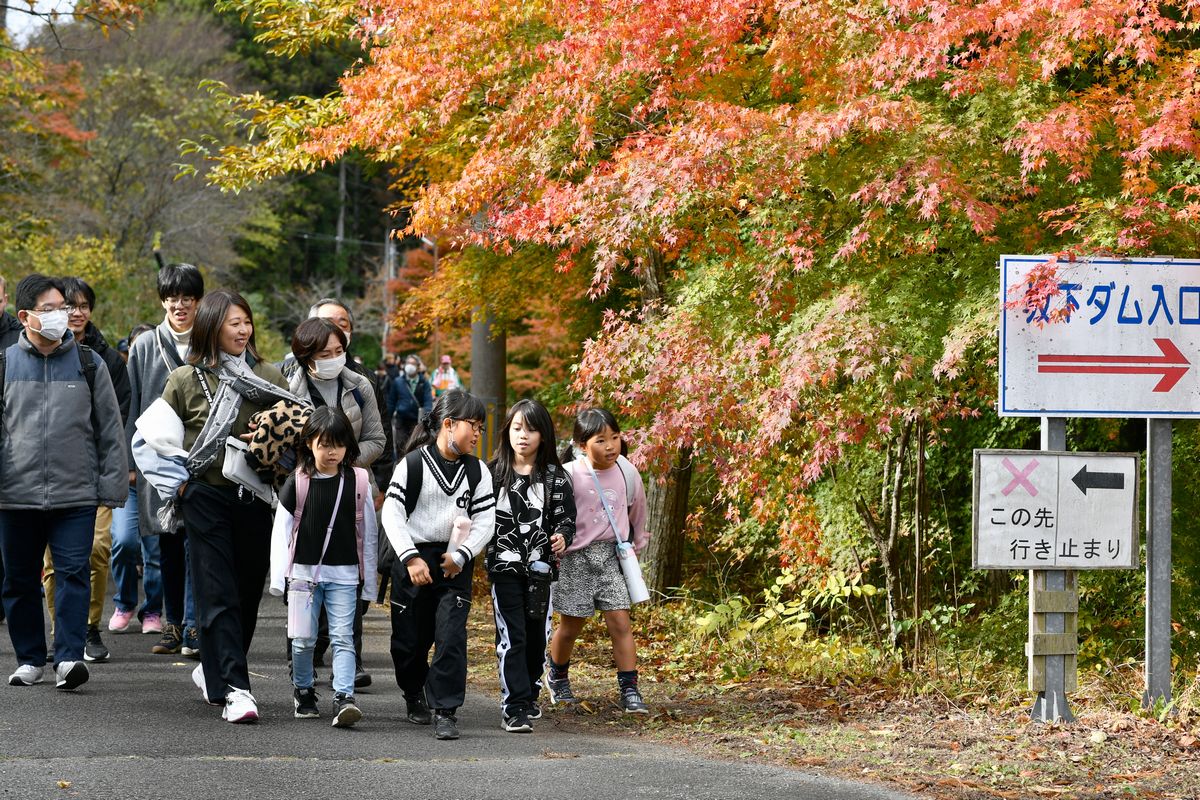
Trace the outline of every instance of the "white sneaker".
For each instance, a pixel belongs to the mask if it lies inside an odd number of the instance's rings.
[[[44,667],[26,664],[19,666],[15,672],[9,678],[8,683],[12,686],[29,686],[43,682]]]
[[[63,661],[55,666],[56,680],[56,688],[65,691],[72,691],[87,681],[89,677],[89,671],[84,661]]]
[[[257,721],[259,717],[256,702],[249,690],[239,689],[231,689],[227,695],[222,715],[223,720],[232,723],[249,723]]]
[[[210,700],[207,692],[203,669],[203,665],[197,665],[191,674],[192,679],[194,683],[200,690],[202,694],[202,698],[208,705],[221,705],[223,704]]]

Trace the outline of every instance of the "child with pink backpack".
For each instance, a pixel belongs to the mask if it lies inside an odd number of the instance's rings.
[[[355,657],[353,623],[359,592],[369,602],[375,595],[374,581],[366,582],[363,578],[376,575],[377,521],[366,469],[350,466],[358,459],[358,444],[349,420],[339,408],[324,405],[314,410],[303,428],[298,467],[280,489],[271,545],[271,594],[285,595],[288,606],[288,634],[292,641],[293,704],[295,718],[319,718],[318,697],[314,689],[313,656],[319,612],[325,606],[333,655],[333,727],[350,727],[363,717],[354,697]]]

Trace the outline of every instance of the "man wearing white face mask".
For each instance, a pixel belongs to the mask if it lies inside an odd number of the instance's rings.
[[[421,416],[428,413],[432,408],[433,403],[432,392],[429,382],[419,374],[419,360],[414,354],[405,359],[402,372],[390,385],[387,397],[388,413],[394,422],[394,441],[399,452],[404,452],[407,441]]]
[[[27,686],[42,682],[47,655],[42,610],[40,577],[44,552],[48,544],[56,566],[54,661],[57,688],[72,691],[89,678],[84,656],[90,590],[89,564],[97,507],[122,507],[127,497],[128,469],[119,405],[107,368],[92,350],[79,347],[67,326],[68,312],[61,282],[36,273],[23,279],[14,293],[18,319],[25,328],[18,341],[4,351],[3,410],[0,445],[0,546],[7,569],[3,589],[3,600],[18,667],[9,678],[10,686]]]

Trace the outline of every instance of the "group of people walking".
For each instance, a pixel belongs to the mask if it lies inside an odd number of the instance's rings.
[[[389,380],[376,380],[346,355],[354,325],[350,308],[337,299],[320,300],[294,332],[291,355],[278,366],[263,361],[256,347],[253,311],[236,291],[205,292],[199,271],[189,265],[167,265],[157,276],[165,320],[132,340],[125,365],[89,322],[95,296],[84,282],[30,274],[15,290],[16,340],[0,351],[0,548],[3,559],[3,607],[17,659],[10,686],[42,683],[49,659],[58,689],[73,690],[89,679],[87,663],[108,658],[98,631],[106,578],[96,581],[97,546],[107,565],[107,511],[113,509],[115,609],[108,628],[158,630],[156,650],[199,657],[191,677],[205,699],[235,724],[259,719],[247,661],[264,587],[287,600],[293,708],[298,719],[321,716],[313,672],[315,653],[332,649],[333,726],[352,727],[363,715],[354,691],[372,681],[362,664],[362,617],[373,600],[389,600],[392,662],[409,723],[432,726],[437,739],[458,739],[457,712],[466,699],[467,627],[476,561],[482,561],[491,585],[503,729],[527,733],[541,714],[543,688],[553,703],[574,703],[569,673],[573,644],[598,610],[611,637],[621,707],[632,714],[648,711],[638,686],[630,597],[616,554],[622,542],[641,552],[648,540],[643,481],[624,457],[619,424],[605,409],[586,409],[575,421],[571,444],[559,454],[552,417],[536,400],[520,400],[509,410],[487,464],[474,456],[487,413],[482,402],[463,390],[449,363],[441,364],[438,395],[411,359]],[[42,596],[53,603],[54,650],[46,653]],[[145,604],[137,608],[137,562],[141,562]],[[414,402],[414,417],[399,415]]]

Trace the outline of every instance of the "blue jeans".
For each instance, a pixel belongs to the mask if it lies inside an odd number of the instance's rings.
[[[138,600],[138,583],[137,564],[140,556],[143,566],[142,577],[146,598],[138,616],[143,617],[146,613],[161,614],[163,610],[163,593],[160,563],[160,544],[158,535],[139,536],[138,493],[136,487],[130,486],[125,507],[113,510],[111,569],[115,586],[114,603],[119,610],[128,612],[136,608]]]
[[[2,592],[3,602],[11,639],[19,665],[45,666],[47,653],[42,605],[41,575],[45,550],[49,547],[55,568],[55,663],[83,660],[90,596],[90,559],[94,534],[96,506],[45,511],[23,510],[0,510],[0,548],[6,568]]]
[[[333,657],[333,688],[336,693],[353,695],[356,661],[353,637],[353,627],[359,589],[358,585],[344,585],[321,581],[315,585],[310,613],[312,617],[312,630],[317,630],[317,620],[322,604],[326,610]],[[313,664],[314,637],[306,639],[292,639],[293,682],[295,687],[303,689],[312,688],[314,681]]]

